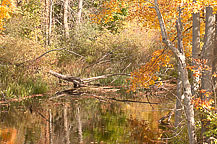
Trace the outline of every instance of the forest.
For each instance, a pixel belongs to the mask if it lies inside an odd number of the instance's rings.
[[[64,143],[68,144],[73,143],[187,143],[192,144],[201,143],[217,143],[217,43],[217,0],[211,0],[106,0],[0,0],[0,120],[0,143]]]

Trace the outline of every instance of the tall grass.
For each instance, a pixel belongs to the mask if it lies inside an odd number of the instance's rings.
[[[66,42],[62,42],[59,44],[57,44],[67,48],[67,50],[74,52],[82,56],[71,54],[67,51],[62,51],[59,55],[58,67],[60,72],[67,74],[71,74],[75,76],[89,77],[101,75],[109,73],[129,73],[136,69],[140,66],[144,64],[148,60],[149,60],[151,55],[154,50],[161,48],[161,45],[159,44],[160,38],[157,31],[152,30],[148,30],[139,26],[135,24],[126,27],[117,33],[113,33],[106,29],[102,29],[98,28],[96,24],[86,23],[88,24],[83,24],[80,28],[73,32],[71,32],[71,36]],[[120,80],[122,79],[114,77],[108,79],[98,81],[102,84],[110,84],[120,83],[124,83],[125,80]]]
[[[117,33],[111,32],[107,29],[103,29],[95,24],[88,22],[75,29],[70,32],[70,38],[68,39],[58,36],[53,37],[51,46],[45,47],[42,44],[43,38],[38,38],[44,35],[37,34],[37,39],[19,34],[22,30],[13,33],[13,29],[17,29],[17,25],[13,25],[13,19],[7,25],[11,27],[6,31],[8,34],[0,37],[0,85],[1,95],[5,95],[9,97],[16,97],[48,92],[50,87],[51,89],[58,80],[47,74],[50,69],[65,74],[82,77],[89,77],[107,74],[110,73],[130,73],[150,59],[150,56],[153,51],[161,47],[159,43],[159,37],[157,32],[153,30],[147,30],[135,24],[129,24]],[[111,77],[107,79],[99,80],[98,82],[103,85],[123,85],[127,77]],[[28,62],[18,66],[16,65],[26,61],[35,59],[46,51],[55,48],[67,48],[64,50],[50,53],[43,57],[35,61]],[[58,29],[53,28],[53,32],[58,34]]]
[[[46,93],[49,89],[46,79],[48,79],[46,75],[47,68],[49,69],[51,61],[52,55],[49,55],[49,57],[45,57],[39,60],[35,61],[28,62],[21,64],[23,62],[34,59],[46,51],[46,50],[37,43],[31,40],[25,38],[5,36],[0,38],[0,92],[1,90],[0,96],[15,97],[20,97],[27,96],[33,94]]]

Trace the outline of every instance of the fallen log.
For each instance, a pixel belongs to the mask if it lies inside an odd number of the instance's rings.
[[[78,77],[69,76],[60,74],[60,73],[55,72],[51,70],[50,69],[49,73],[58,78],[61,79],[71,82],[74,84],[74,88],[78,88],[79,87],[84,86],[84,81]]]
[[[64,75],[53,71],[51,70],[50,69],[49,73],[58,78],[61,79],[68,81],[73,83],[75,88],[86,86],[87,86],[87,84],[93,81],[100,80],[98,79],[103,79],[114,76],[130,76],[130,74],[108,74],[94,77],[86,78],[82,78],[84,79],[77,77]]]

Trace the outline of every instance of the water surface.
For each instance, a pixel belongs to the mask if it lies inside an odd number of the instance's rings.
[[[128,143],[132,144],[149,143],[156,143],[162,132],[159,126],[158,120],[168,112],[168,103],[165,102],[161,104],[155,105],[140,103],[127,103],[111,101],[101,100],[94,98],[80,98],[83,96],[68,96],[64,97],[51,99],[40,99],[28,100],[24,102],[10,104],[10,106],[1,106],[0,119],[0,143],[15,144],[63,144],[90,143],[105,144]],[[151,100],[155,102],[159,102],[159,100]],[[145,102],[145,99],[141,100]]]

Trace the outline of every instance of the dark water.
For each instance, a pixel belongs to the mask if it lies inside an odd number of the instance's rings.
[[[153,105],[138,103],[126,103],[120,102],[99,100],[94,98],[76,98],[73,96],[67,96],[67,98],[61,98],[49,100],[47,99],[39,100],[41,99],[30,100],[23,102],[10,104],[10,106],[1,106],[0,119],[0,143],[13,144],[74,144],[81,143],[88,144],[93,143],[102,144],[106,143],[111,144],[122,143],[136,144],[145,143],[156,143],[161,135],[162,131],[159,127],[158,120],[168,112],[168,103],[157,105]]]

